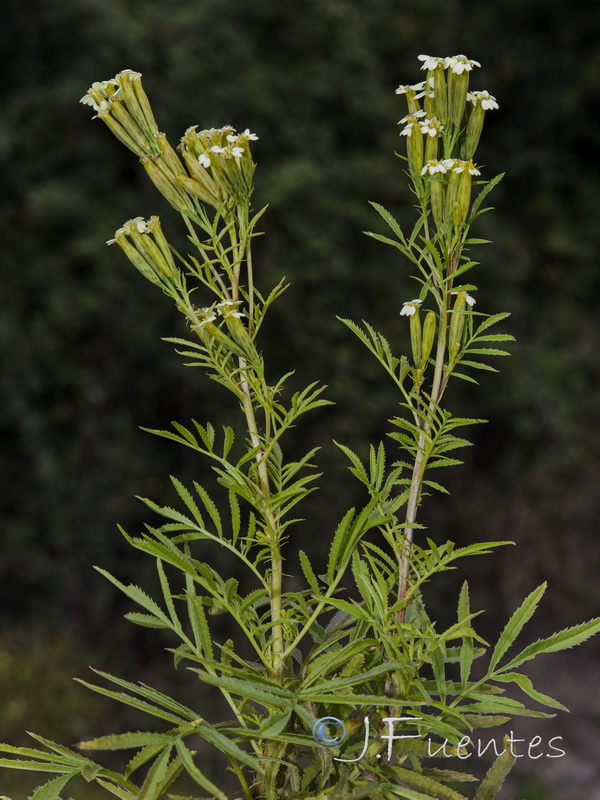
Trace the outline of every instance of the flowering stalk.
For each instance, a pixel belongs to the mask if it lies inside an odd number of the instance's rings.
[[[401,315],[409,316],[414,368],[411,372],[413,383],[412,391],[401,387],[414,420],[414,456],[401,539],[398,545],[398,594],[397,621],[403,623],[406,612],[412,545],[426,471],[435,457],[435,438],[442,410],[440,405],[446,387],[455,367],[465,355],[468,345],[464,330],[472,330],[472,324],[465,324],[472,314],[473,299],[466,291],[476,288],[470,284],[456,289],[455,278],[474,265],[463,253],[470,225],[477,213],[471,204],[472,177],[481,173],[472,160],[481,134],[484,111],[499,107],[489,92],[469,92],[469,74],[479,63],[461,55],[445,58],[422,55],[418,58],[427,74],[423,92],[430,113],[433,108],[437,116],[429,116],[415,107],[416,87],[400,86],[396,93],[407,95],[409,115],[400,121],[405,125],[400,134],[406,137],[409,174],[422,211],[422,232],[420,249],[412,236],[410,246],[405,238],[400,246],[422,272],[420,299],[404,304]],[[428,298],[433,299],[436,310],[427,313],[427,349],[421,343],[423,339],[419,319],[419,307]],[[429,356],[437,327],[437,336],[429,394],[424,393]],[[450,293],[457,294],[452,307]],[[427,350],[425,359],[420,353]],[[444,156],[438,160],[439,150]],[[422,153],[423,163],[417,158]]]

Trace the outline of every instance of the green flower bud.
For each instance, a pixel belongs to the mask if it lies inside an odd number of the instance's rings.
[[[472,108],[469,116],[464,140],[462,145],[461,152],[462,158],[467,159],[472,159],[478,144],[483,125],[484,117],[486,110],[498,109],[498,104],[493,96],[490,95],[488,91],[484,91],[471,92],[467,94],[467,101],[472,103]]]
[[[465,317],[465,312],[467,301],[467,292],[461,291],[456,293],[456,298],[452,312],[448,338],[448,342],[451,358],[455,359],[460,349],[464,327]]]
[[[140,128],[125,106],[123,101],[119,99],[110,100],[109,107],[111,115],[119,122],[129,135],[146,155],[152,155],[157,154],[159,150],[153,134],[147,134]],[[115,97],[122,97],[121,92]]]
[[[434,312],[430,311],[426,315],[422,330],[421,364],[425,364],[430,357],[435,339],[436,329],[436,316]]]
[[[464,160],[472,159],[477,147],[481,134],[483,126],[485,112],[479,103],[473,107],[469,115],[464,139],[461,148],[461,155]]]
[[[435,112],[436,117],[445,125],[448,121],[448,110],[447,87],[445,72],[444,68],[440,66],[433,71],[429,73],[433,79],[433,83]]]
[[[431,205],[433,216],[437,226],[440,227],[444,221],[444,192],[445,184],[442,178],[434,178],[430,181],[431,197]]]
[[[182,187],[177,183],[177,179],[165,167],[161,166],[160,161],[156,157],[142,156],[140,160],[149,177],[156,187],[172,206],[178,211],[183,212],[194,213],[195,209],[190,199]]]
[[[107,126],[116,137],[120,141],[140,158],[145,155],[144,151],[117,120],[111,116],[108,106],[105,108],[101,108],[95,117],[100,118]]]
[[[418,367],[421,360],[421,327],[419,307],[415,305],[415,311],[409,317],[411,345],[414,363]]]
[[[455,224],[463,223],[468,214],[470,206],[472,175],[479,176],[480,172],[471,160],[459,162],[457,167],[454,168],[454,172],[459,174],[460,176],[456,198],[459,208],[458,217],[459,215],[459,222]]]
[[[423,165],[423,137],[421,131],[421,123],[419,119],[416,115],[406,117],[403,121],[407,124],[400,135],[407,137],[407,153],[409,166],[409,170],[415,175],[420,175]]]
[[[448,97],[449,113],[450,119],[456,128],[460,127],[465,110],[469,79],[468,72],[463,72],[459,74],[451,72],[448,79]]]
[[[162,133],[157,133],[155,138],[160,151],[160,156],[163,163],[173,175],[185,174],[185,170],[183,164],[175,151],[167,140],[166,134]]]

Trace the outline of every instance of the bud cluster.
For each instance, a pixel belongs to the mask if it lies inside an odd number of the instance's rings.
[[[179,271],[174,262],[173,256],[162,230],[159,218],[154,216],[147,221],[140,217],[129,220],[115,232],[115,236],[107,244],[117,243],[123,250],[135,267],[151,282],[157,284],[167,282],[179,275]]]
[[[159,132],[147,97],[142,87],[141,74],[130,70],[124,70],[108,81],[94,83],[80,101],[96,110],[95,117],[103,120],[116,137],[138,156],[152,182],[174,208],[184,214],[194,215],[197,209],[196,197],[215,209],[226,203],[234,204],[248,200],[251,192],[254,167],[249,148],[249,142],[259,138],[247,129],[239,135],[230,126],[196,132],[196,126],[187,130],[179,146],[181,158],[169,143],[165,134]]]
[[[481,174],[472,161],[480,138],[486,111],[499,108],[495,98],[486,91],[469,91],[469,73],[480,63],[460,55],[443,58],[420,55],[419,59],[427,73],[425,81],[412,85],[401,85],[395,92],[407,97],[408,115],[399,121],[404,126],[399,135],[406,137],[408,165],[416,191],[424,204],[428,199],[437,228],[459,226],[467,219],[470,206],[472,176]]]
[[[247,129],[239,135],[230,125],[221,128],[196,131],[197,125],[188,129],[182,138],[178,149],[180,150],[191,177],[181,176],[178,181],[189,193],[211,206],[218,207],[230,198],[238,202],[247,199],[251,192],[254,167],[250,151],[250,142],[258,140],[258,136]]]

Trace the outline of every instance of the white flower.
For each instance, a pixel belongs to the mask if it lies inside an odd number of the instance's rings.
[[[400,120],[398,124],[404,124],[408,122],[408,120],[414,121],[414,118],[418,118],[426,116],[426,112],[421,109],[404,117]]]
[[[211,165],[211,161],[209,156],[207,152],[203,153],[198,156],[198,162],[205,168],[209,168]]]
[[[254,141],[258,140],[259,138],[255,133],[251,133],[249,129],[247,127],[242,134],[239,135],[249,140]]]
[[[226,148],[217,146],[216,144],[209,149],[213,152],[220,154],[224,152],[225,152]]]
[[[447,158],[449,159],[445,159],[441,162],[447,170],[451,169],[455,166],[457,159],[451,158]]]
[[[244,155],[244,151],[243,147],[236,146],[231,148],[231,154],[236,158],[240,158]]]
[[[412,122],[409,122],[406,126],[400,133],[401,136],[411,136],[413,129],[419,129],[419,124],[416,120]]]
[[[415,314],[418,307],[423,301],[419,299],[414,299],[414,300],[403,303],[403,307],[401,311],[400,310],[400,315],[410,316]]]
[[[462,173],[466,170],[472,175],[478,176],[481,174],[479,169],[477,169],[471,160],[467,161],[463,161],[459,159],[455,159],[456,165],[452,168],[454,172],[458,173]]]
[[[466,302],[470,307],[474,306],[476,303],[476,299],[467,293],[464,293]],[[450,294],[455,295],[459,294],[459,292],[455,291],[454,291]]]
[[[495,98],[488,93],[485,89],[481,91],[469,92],[467,95],[467,101],[471,101],[475,107],[479,103],[484,110],[491,110],[500,108]]]
[[[480,63],[474,60],[467,59],[466,56],[460,54],[455,56],[454,56],[447,59],[447,65],[452,72],[459,75],[466,71],[471,71],[474,66],[481,67]]]
[[[447,168],[444,163],[436,160],[430,160],[425,165],[421,171],[422,176],[428,173],[430,175],[434,175],[439,172],[439,173],[444,174],[447,172]]]
[[[419,55],[417,59],[424,62],[420,69],[433,70],[439,67],[445,69],[448,65],[448,59],[446,58],[433,57],[426,55]]]
[[[430,119],[428,118],[422,121],[421,128],[421,133],[427,134],[431,137],[434,137],[440,133],[443,129],[443,125],[436,118]]]
[[[239,137],[235,134],[228,134],[226,137],[227,141],[228,141],[231,143],[236,142],[238,138]]]
[[[419,92],[423,90],[425,83],[424,81],[413,85],[400,85],[395,91],[395,93],[400,95],[403,94],[407,94],[410,92]]]

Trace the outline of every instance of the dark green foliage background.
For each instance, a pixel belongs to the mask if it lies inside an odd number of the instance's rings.
[[[93,563],[152,586],[152,567],[128,552],[115,527],[118,521],[133,533],[148,516],[133,494],[169,501],[168,472],[184,479],[206,475],[203,465],[178,448],[139,431],[138,426],[165,427],[171,419],[229,422],[237,411],[194,370],[184,370],[160,336],[184,335],[183,323],[162,296],[104,241],[130,216],[161,214],[167,234],[177,242],[178,224],[132,157],[78,101],[89,85],[127,67],[141,71],[159,123],[175,144],[188,125],[248,127],[259,134],[256,206],[270,203],[257,249],[257,272],[263,289],[285,276],[293,285],[274,310],[262,343],[274,376],[295,365],[299,384],[320,378],[338,405],[314,415],[297,438],[300,447],[324,441],[320,462],[327,475],[289,549],[288,573],[295,573],[298,536],[306,549],[323,550],[339,515],[359,497],[332,438],[364,452],[364,441],[382,438],[397,400],[378,367],[336,318],[337,314],[376,323],[400,351],[407,351],[406,326],[397,314],[402,302],[416,295],[407,267],[394,252],[362,235],[362,229],[382,230],[368,200],[380,201],[412,228],[411,198],[394,149],[401,149],[396,122],[405,113],[394,87],[421,79],[415,55],[465,53],[483,63],[472,84],[497,96],[501,110],[490,114],[478,156],[486,177],[508,172],[494,196],[495,211],[480,220],[476,234],[495,241],[479,251],[478,311],[513,310],[507,329],[519,339],[499,376],[484,374],[480,389],[466,384],[451,393],[450,406],[463,413],[488,417],[464,466],[446,476],[453,497],[433,499],[424,516],[436,541],[514,538],[519,547],[466,568],[477,602],[490,609],[489,631],[533,585],[548,578],[551,589],[544,606],[550,629],[599,613],[598,486],[600,482],[599,387],[599,173],[595,166],[600,73],[600,7],[557,0],[507,0],[473,4],[456,0],[252,0],[63,0],[4,0],[0,33],[4,75],[0,139],[4,199],[0,207],[1,281],[0,527],[0,694],[8,693],[28,651],[48,646],[48,630],[69,640],[68,655],[55,663],[83,675],[86,663],[134,672],[135,662],[158,671],[151,640],[117,621],[123,610],[113,588],[90,568]],[[62,711],[22,688],[43,721],[36,726],[27,705],[0,721],[1,738],[15,737],[24,724],[47,734],[78,736]],[[432,595],[442,614],[458,593],[458,575]],[[24,638],[26,628],[44,632],[44,639]],[[30,680],[44,678],[41,665]],[[80,661],[74,643],[86,652]]]

